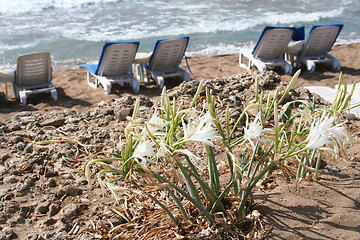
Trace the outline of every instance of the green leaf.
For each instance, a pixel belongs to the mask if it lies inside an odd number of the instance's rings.
[[[166,182],[172,186],[172,187],[186,198],[197,207],[202,214],[206,217],[210,224],[211,225],[215,224],[214,223],[214,219],[213,218],[207,210],[202,206],[201,202],[198,202],[192,197],[180,188],[178,187],[174,184],[161,176],[160,175],[153,172],[154,177],[158,179],[159,180]]]
[[[145,194],[155,201],[168,215],[176,227],[177,225],[178,227],[178,223],[177,221],[173,215],[168,208],[153,196],[150,194],[145,192]]]
[[[206,151],[208,155],[208,167],[209,171],[210,185],[217,195],[219,193],[221,187],[220,184],[219,175],[217,169],[216,160],[214,155],[213,148],[207,145],[204,145]]]

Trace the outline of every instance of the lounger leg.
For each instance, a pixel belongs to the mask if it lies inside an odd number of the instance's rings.
[[[90,71],[87,71],[87,82],[89,86],[93,88],[97,88],[98,87],[98,83],[96,77],[95,78],[95,83],[91,81],[92,76]]]
[[[263,62],[259,60],[255,59],[256,60],[253,60],[254,65],[256,66],[259,71],[261,71],[261,72],[266,70],[267,68],[266,64]],[[250,70],[250,65],[249,68]]]
[[[306,60],[305,64],[306,64],[308,71],[313,72],[315,72],[316,65],[314,61],[308,60]]]
[[[132,74],[134,74],[136,66],[135,62],[134,64],[133,62],[131,70]]]
[[[136,64],[136,75],[137,77],[140,81],[141,84],[144,80],[144,69],[143,64]]]
[[[111,93],[111,89],[112,85],[105,77],[100,76],[99,78],[98,76],[98,80],[99,84],[101,84],[103,86],[105,94],[107,95]]]
[[[164,78],[162,76],[158,76],[154,74],[152,75],[155,81],[157,86],[162,90],[164,86]]]
[[[287,62],[285,62],[283,66],[284,71],[286,75],[292,75],[293,69],[293,68],[292,64],[291,64]]]
[[[102,85],[104,89],[105,94],[108,95],[111,93],[111,87],[112,87],[111,83],[102,83]]]
[[[145,66],[145,71],[146,77],[144,74],[144,78],[143,76],[145,82],[148,83],[149,83],[151,74],[150,75],[150,71],[148,69],[147,70]]]
[[[301,62],[305,64],[307,68],[307,70],[311,72],[315,72],[316,65],[314,61],[310,60],[306,59],[308,58],[302,57],[299,56],[298,59],[299,63]]]
[[[158,85],[161,90],[163,89],[164,85],[164,78],[162,77],[158,77]]]
[[[332,70],[338,72],[341,70],[341,64],[339,60],[335,58],[333,58],[332,65]]]
[[[292,53],[285,53],[285,61],[290,62],[291,66],[294,67],[294,54]]]
[[[132,84],[133,90],[135,93],[139,93],[140,89],[140,83],[135,79],[133,79]]]
[[[243,61],[243,60],[245,57],[245,56],[241,51],[239,54],[239,63],[240,67],[247,69],[250,69],[251,67],[251,63],[250,59],[247,60],[249,61],[248,64],[247,66]]]
[[[27,105],[26,100],[26,94],[22,91],[20,91],[19,94],[20,102],[24,105],[22,106],[26,106]]]
[[[54,90],[51,90],[51,95],[55,102],[56,101],[58,100],[57,93],[56,89],[52,89]]]

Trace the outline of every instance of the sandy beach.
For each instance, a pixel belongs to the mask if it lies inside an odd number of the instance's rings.
[[[28,98],[28,105],[24,106],[14,98],[5,102],[5,94],[1,92],[0,119],[1,134],[0,161],[0,239],[91,239],[129,239],[145,239],[145,235],[154,230],[158,231],[153,239],[193,239],[201,231],[201,227],[187,227],[184,236],[177,235],[179,231],[173,228],[166,214],[143,196],[139,199],[131,197],[132,201],[140,201],[140,205],[129,205],[124,212],[131,217],[117,215],[119,207],[112,197],[102,197],[99,185],[89,186],[84,174],[84,167],[87,162],[102,152],[118,152],[121,137],[136,98],[141,97],[143,109],[140,121],[150,117],[155,101],[162,91],[153,83],[147,85],[143,84],[139,94],[134,94],[130,87],[114,86],[110,95],[105,95],[101,87],[94,89],[86,84],[86,69],[76,69],[53,70],[53,82],[58,92],[58,101],[53,101],[50,94],[34,95]],[[241,232],[242,239],[360,239],[360,191],[360,164],[359,143],[354,141],[353,145],[345,149],[346,153],[336,159],[326,159],[321,167],[318,181],[311,181],[306,178],[294,180],[295,172],[290,168],[288,179],[278,168],[274,170],[259,186],[254,193],[254,207],[248,222],[252,222],[248,232]],[[218,91],[220,110],[231,101],[241,103],[242,99],[250,99],[247,93],[252,93],[253,85],[246,85],[241,92],[244,96],[238,96],[241,77],[247,78],[246,70],[238,66],[238,54],[208,57],[193,57],[188,60],[195,79],[213,79],[207,83]],[[341,61],[343,78],[349,83],[359,82],[360,64],[357,59],[360,52],[360,44],[336,45],[330,53]],[[340,73],[330,71],[330,67],[318,65],[315,73],[308,73],[304,67],[294,87],[309,86],[323,86],[334,87],[338,82]],[[189,104],[195,88],[194,82],[184,84],[165,82],[166,88],[174,90],[189,89],[193,91],[183,91],[180,97]],[[222,182],[226,182],[230,172],[224,167],[225,157],[220,152],[217,160]],[[355,141],[359,139],[359,119],[350,119],[347,125]],[[278,74],[266,73],[261,75],[276,75],[276,83],[290,81],[291,77],[283,74],[279,69]],[[223,224],[221,219],[216,228],[226,232],[230,225]],[[233,113],[240,113],[242,106],[233,104]],[[145,222],[155,220],[160,227]],[[115,233],[123,234],[124,238],[114,237]],[[185,60],[181,66],[187,68]],[[236,118],[236,114],[231,114],[230,118]],[[160,220],[152,216],[160,216]],[[165,234],[163,238],[158,233]]]
[[[23,111],[31,111],[44,113],[54,111],[65,111],[70,109],[81,112],[101,102],[122,97],[128,94],[134,95],[130,87],[122,88],[115,85],[110,95],[105,95],[101,87],[94,89],[88,86],[86,82],[86,69],[74,68],[76,69],[53,70],[53,82],[58,92],[58,101],[53,101],[49,95],[33,95],[28,98],[28,105],[24,107],[20,102],[12,98],[6,102],[4,96],[4,84],[1,84],[1,88],[0,121],[5,121],[10,119],[15,113]],[[193,57],[188,59],[189,66],[193,74],[192,78],[199,79],[212,79],[218,77],[224,77],[238,74],[247,70],[239,67],[238,60],[239,54],[226,55],[207,57]],[[350,83],[354,81],[359,82],[360,68],[360,63],[357,58],[360,54],[360,44],[335,45],[330,53],[340,61],[342,67],[343,79]],[[319,65],[314,73],[308,73],[304,67],[300,76],[295,86],[325,86],[334,87],[338,82],[339,76],[339,72],[332,72],[330,68],[325,65]],[[155,97],[160,95],[160,89],[156,88],[154,84],[147,85],[142,84],[139,95],[145,95],[149,97]],[[277,73],[281,74],[282,81],[289,81],[292,77],[283,74],[280,69]],[[181,65],[184,69],[188,69],[184,59]],[[167,83],[166,87],[170,88],[171,84]],[[13,97],[11,90],[9,96]]]

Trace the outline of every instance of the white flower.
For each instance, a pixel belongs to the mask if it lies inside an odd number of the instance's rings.
[[[336,141],[345,142],[346,136],[346,130],[343,124],[345,123],[338,124],[334,126],[333,125],[337,118],[328,116],[325,109],[323,113],[319,120],[314,120],[310,128],[309,134],[305,141],[309,141],[308,142],[305,148],[308,149],[332,150],[329,148],[322,147],[327,144],[334,145]]]
[[[156,163],[150,160],[150,159],[155,156],[155,153],[153,149],[153,145],[152,142],[148,141],[141,141],[143,142],[139,142],[134,151],[133,156],[135,158],[141,159],[142,160],[142,164],[146,164],[149,162],[154,163]]]
[[[198,164],[200,161],[204,163],[205,165],[206,163],[202,161],[200,157],[197,156],[193,153],[187,149],[183,149],[185,150],[177,150],[173,153],[181,153],[188,156],[191,162],[196,166],[198,166]]]
[[[157,148],[156,157],[159,158],[166,158],[166,156],[171,156],[172,154],[168,147],[168,146],[165,141],[164,139],[160,139],[159,143],[158,141],[159,147]]]
[[[166,135],[166,132],[164,132],[164,126],[165,128],[168,123],[167,121],[159,117],[157,109],[155,109],[154,113],[149,121],[146,123],[147,127],[152,135]]]
[[[347,141],[346,138],[347,136],[345,127],[344,126],[343,127],[344,123],[342,123],[334,126],[330,129],[328,131],[332,138],[338,140],[336,141],[345,142]]]
[[[261,135],[263,131],[263,128],[260,122],[259,124],[258,122],[261,116],[259,112],[253,122],[249,123],[248,122],[248,116],[246,113],[247,121],[248,128],[245,127],[244,130],[244,138],[247,139],[260,140]]]
[[[248,123],[249,121],[248,115],[246,112],[246,125],[244,128],[244,137],[247,141],[248,140],[254,150],[255,146],[254,141],[264,141],[264,139],[261,139],[261,137],[266,131],[270,131],[270,129],[263,128],[263,127],[260,120],[261,114],[261,112],[260,111],[252,122]],[[245,127],[248,126],[248,128]]]
[[[221,136],[217,136],[213,128],[214,123],[213,122],[210,114],[209,112],[204,115],[199,117],[199,119],[193,121],[189,120],[188,124],[186,125],[183,120],[182,122],[184,133],[184,139],[188,140],[189,141],[200,142],[204,144],[208,145],[212,147],[217,147],[212,143],[212,139],[213,140],[221,139]]]

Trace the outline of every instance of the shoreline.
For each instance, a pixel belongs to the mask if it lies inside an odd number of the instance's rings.
[[[257,40],[254,41],[244,42],[231,45],[224,45],[213,46],[201,49],[197,49],[189,51],[189,48],[185,55],[189,58],[204,58],[230,55],[237,54],[241,48],[248,48],[252,49],[256,44]],[[93,59],[87,59],[87,60],[79,58],[75,59],[61,60],[57,60],[57,58],[52,55],[51,56],[53,70],[57,70],[76,69],[79,65],[86,64],[97,64],[100,56],[101,50],[101,45],[97,54]],[[347,40],[348,39],[338,39],[334,46],[334,47],[343,45],[360,44],[360,35],[359,38]],[[12,59],[12,61],[7,61],[6,53],[5,56],[3,54],[2,66],[0,66],[0,69],[5,68],[16,69],[16,59]],[[152,49],[149,49],[149,51],[144,51],[138,50],[138,53],[144,53],[146,54],[151,53]],[[24,52],[18,55],[30,53],[31,52]]]
[[[128,95],[154,97],[159,96],[161,92],[154,84],[148,85],[142,85],[141,90],[139,94],[134,94],[131,89],[127,87],[123,88],[115,85],[111,94],[105,95],[102,88],[93,89],[86,84],[86,70],[77,68],[53,69],[53,83],[57,89],[58,93],[58,101],[53,101],[51,97],[40,95],[41,96],[34,95],[28,100],[28,105],[24,107],[21,103],[13,98],[13,94],[10,87],[8,86],[10,100],[6,102],[4,97],[5,91],[4,86],[2,83],[0,114],[0,122],[7,121],[15,114],[22,111],[31,111],[43,113],[48,113],[54,111],[64,111],[73,110],[81,112],[95,106],[100,102],[118,98]],[[219,77],[226,77],[242,73],[247,70],[239,67],[238,60],[239,54],[228,54],[206,57],[188,57],[188,63],[193,74],[192,79],[204,80],[213,79]],[[358,60],[360,53],[360,43],[351,43],[353,44],[335,45],[330,53],[341,62],[343,79],[349,83],[360,81],[360,64]],[[314,73],[309,73],[303,68],[299,78],[294,87],[315,86],[325,86],[334,87],[338,82],[340,73],[331,71],[329,67],[319,65]],[[281,75],[282,81],[290,81],[292,76],[284,75],[279,71],[275,71]],[[188,71],[186,62],[184,59],[180,66]]]

